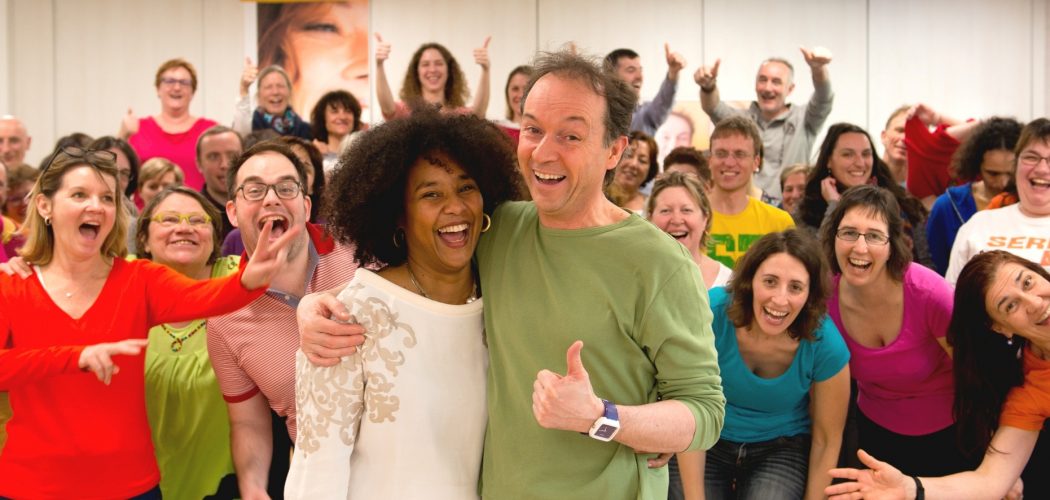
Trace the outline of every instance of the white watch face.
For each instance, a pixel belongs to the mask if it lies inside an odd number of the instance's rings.
[[[592,438],[604,441],[608,441],[612,440],[620,429],[619,422],[605,417],[600,417],[590,429],[589,434]]]

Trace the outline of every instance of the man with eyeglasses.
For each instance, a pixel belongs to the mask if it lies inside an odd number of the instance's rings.
[[[230,166],[241,154],[243,149],[241,137],[231,128],[221,125],[215,125],[204,131],[197,140],[196,149],[196,158],[197,166],[204,178],[205,183],[200,192],[207,200],[221,212],[225,211],[228,198],[228,192],[226,176]],[[233,226],[228,218],[224,217],[222,221],[222,233],[220,237],[221,242],[232,230]]]
[[[291,150],[282,144],[265,142],[252,147],[229,166],[224,191],[230,195],[225,207],[227,216],[240,231],[246,252],[241,257],[243,265],[255,249],[262,227],[272,221],[271,238],[276,238],[297,226],[304,229],[296,241],[290,244],[286,267],[274,278],[265,294],[238,312],[208,319],[208,349],[219,384],[228,406],[231,423],[232,452],[242,498],[247,500],[282,496],[289,465],[290,449],[296,434],[295,405],[295,352],[300,348],[296,309],[302,296],[311,292],[331,289],[350,280],[357,266],[353,256],[353,247],[337,243],[318,226],[309,223],[311,200],[305,195],[306,167]]]
[[[762,137],[755,123],[743,115],[735,115],[718,122],[712,134],[709,165],[712,173],[713,187],[710,196],[712,212],[710,256],[732,269],[737,260],[744,255],[751,244],[769,232],[779,232],[794,226],[793,220],[787,212],[749,196],[753,175],[762,167],[763,153]]]
[[[1040,265],[1050,271],[1050,119],[1038,118],[1026,125],[1022,130],[1014,150],[1016,157],[1016,167],[1014,177],[1019,202],[999,209],[977,211],[959,230],[953,245],[945,278],[954,285],[966,263],[974,256],[986,250],[1004,250]]]
[[[25,163],[25,155],[31,144],[31,138],[28,134],[25,126],[17,117],[9,115],[0,116],[0,159],[7,165],[13,166]]]

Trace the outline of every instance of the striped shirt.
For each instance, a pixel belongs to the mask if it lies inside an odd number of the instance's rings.
[[[296,315],[296,310],[300,297],[273,288],[247,306],[231,314],[210,318],[207,325],[209,353],[224,399],[231,403],[244,401],[261,392],[274,412],[286,418],[289,435],[294,442],[296,435],[295,404],[295,356],[300,344]],[[354,246],[337,243],[324,233],[321,226],[306,224],[310,238],[309,259],[306,278],[306,293],[331,289],[347,283],[354,275],[357,265],[353,256]],[[242,256],[242,267],[247,261],[247,256]]]

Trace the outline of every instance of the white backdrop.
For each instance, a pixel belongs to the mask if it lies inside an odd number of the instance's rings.
[[[876,136],[891,110],[901,104],[922,101],[947,114],[960,117],[1006,115],[1025,121],[1037,116],[1050,116],[1047,83],[1050,79],[1050,0],[924,0],[799,0],[787,3],[768,0],[669,0],[653,2],[618,0],[512,0],[497,2],[486,0],[372,0],[371,28],[393,44],[387,73],[396,88],[414,48],[426,41],[441,41],[458,57],[473,90],[479,73],[470,51],[491,34],[492,84],[489,117],[501,119],[505,107],[502,91],[509,70],[528,61],[536,49],[556,49],[572,39],[584,50],[601,56],[616,47],[630,47],[640,53],[645,70],[644,99],[655,94],[666,68],[662,48],[666,41],[689,61],[679,84],[678,99],[696,101],[698,89],[690,76],[699,64],[721,58],[720,86],[724,100],[752,100],[753,80],[760,59],[776,54],[795,63],[797,87],[791,99],[802,103],[813,88],[798,46],[824,45],[833,51],[834,59],[829,69],[837,99],[828,123],[850,121],[865,126]],[[152,79],[157,65],[170,57],[184,57],[197,66],[200,81],[192,112],[222,122],[230,122],[244,55],[255,54],[254,4],[232,0],[0,0],[0,114],[16,114],[26,122],[34,141],[28,159],[33,164],[46,154],[56,138],[77,130],[96,136],[115,133],[128,106],[142,116],[159,111]]]

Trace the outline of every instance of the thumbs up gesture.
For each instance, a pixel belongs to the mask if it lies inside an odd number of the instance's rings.
[[[537,421],[543,428],[585,432],[589,431],[592,425],[604,412],[604,406],[600,399],[594,394],[590,380],[581,358],[583,342],[578,340],[568,348],[566,355],[567,370],[564,376],[545,369],[539,372],[534,383],[533,401],[532,410]]]
[[[258,68],[252,61],[250,57],[246,57],[242,72],[240,83],[240,94],[243,98],[249,94],[250,86],[256,79],[259,72]]]
[[[488,46],[491,40],[491,36],[487,36],[484,41],[481,47],[474,49],[473,56],[474,54],[475,63],[482,67],[482,71],[488,71],[490,64],[488,49]]]

